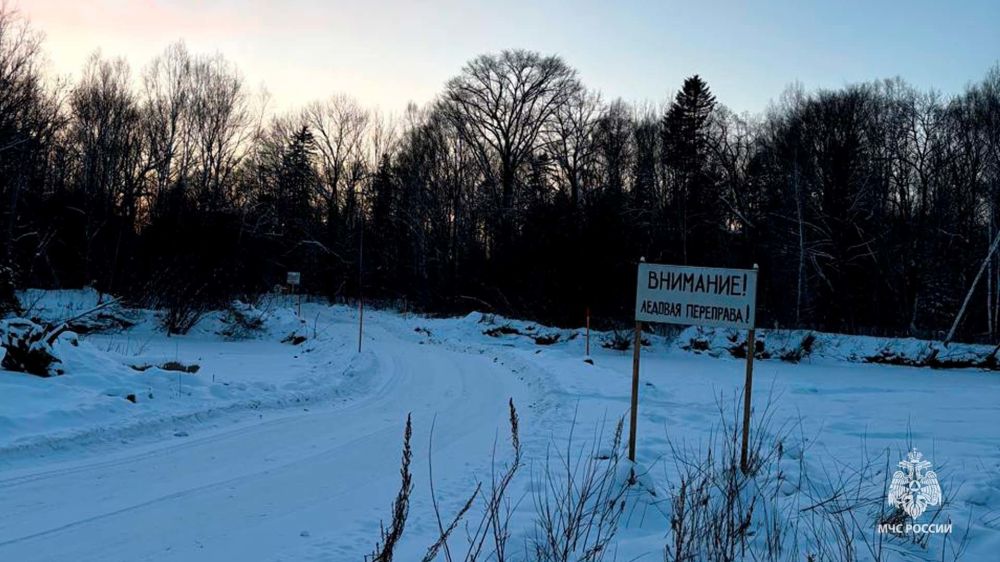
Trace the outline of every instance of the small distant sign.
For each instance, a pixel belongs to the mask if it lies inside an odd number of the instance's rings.
[[[757,270],[710,268],[640,263],[638,269],[636,311],[636,321],[750,329],[755,328],[755,306]]]
[[[297,286],[301,284],[301,272],[293,272],[289,271],[287,274],[287,285]]]

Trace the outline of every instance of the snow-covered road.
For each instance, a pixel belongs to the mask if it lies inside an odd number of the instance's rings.
[[[406,415],[413,415],[413,491],[410,514],[396,560],[419,560],[438,534],[430,493],[428,463],[432,425],[434,486],[444,519],[451,518],[480,481],[489,483],[492,468],[508,462],[508,398],[518,407],[525,464],[511,488],[513,545],[529,544],[535,529],[538,478],[554,451],[593,459],[592,447],[605,447],[616,420],[628,413],[632,354],[592,345],[592,364],[583,362],[584,344],[578,330],[562,330],[485,315],[437,319],[374,311],[367,316],[363,353],[357,353],[357,312],[349,307],[308,304],[301,316],[276,310],[273,328],[253,339],[232,341],[218,335],[214,322],[184,338],[165,338],[150,320],[123,334],[91,336],[65,349],[68,375],[47,379],[3,372],[0,390],[0,561],[358,561],[374,547],[399,485],[399,462]],[[935,370],[852,363],[833,355],[799,362],[761,360],[756,368],[755,422],[770,408],[774,424],[754,431],[787,447],[777,466],[790,482],[806,472],[816,479],[854,474],[870,463],[873,471],[858,482],[877,495],[884,490],[886,473],[913,446],[931,458],[949,502],[940,515],[970,533],[964,560],[994,560],[1000,540],[1000,377],[978,370]],[[735,404],[743,383],[743,362],[683,352],[666,339],[653,337],[643,356],[639,416],[638,464],[656,495],[635,500],[616,535],[615,554],[621,560],[661,560],[670,524],[667,501],[677,477],[673,446],[700,448],[736,416]],[[169,359],[202,366],[197,375],[182,375],[154,367]],[[914,560],[941,555],[899,540],[893,546]],[[873,532],[878,513],[858,512],[858,535]],[[792,515],[808,500],[792,487],[785,501]],[[301,346],[282,343],[289,328],[308,333]],[[466,539],[460,531],[451,544],[459,549]]]
[[[398,484],[398,463],[406,414],[413,412],[415,464],[424,473],[429,426],[434,421],[435,475],[440,490],[468,482],[467,451],[480,451],[476,459],[487,459],[498,431],[506,426],[508,396],[520,404],[531,403],[530,391],[516,376],[487,357],[404,342],[374,323],[369,325],[365,351],[351,367],[357,376],[379,376],[379,388],[345,405],[271,414],[244,421],[235,426],[130,449],[80,461],[6,471],[0,475],[0,560],[102,561],[119,560],[213,560],[356,559],[378,539],[372,525],[387,515]],[[414,511],[430,500],[425,485],[414,491]],[[342,323],[333,337],[349,337],[354,326]]]

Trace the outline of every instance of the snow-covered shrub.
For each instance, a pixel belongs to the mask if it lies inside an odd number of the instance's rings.
[[[632,334],[617,329],[602,338],[601,343],[602,347],[618,351],[627,351],[631,346],[631,342],[633,338]]]
[[[719,328],[689,327],[681,332],[677,339],[677,344],[682,350],[698,353],[705,353],[714,357],[728,355],[738,358],[745,358],[747,354],[746,332],[741,330]],[[771,358],[771,353],[763,333],[759,332],[755,339],[755,357],[762,359]]]
[[[614,329],[613,331],[601,337],[601,346],[605,348],[620,351],[626,351],[632,348],[632,343],[635,337],[635,330],[622,330]],[[641,346],[650,346],[650,341],[644,337],[641,340]]]
[[[167,335],[178,334],[182,335],[187,333],[213,308],[198,285],[182,281],[175,285],[166,285],[154,300],[155,307],[162,309],[160,323]]]
[[[678,344],[681,349],[697,353],[708,352],[711,348],[712,339],[707,332],[701,329],[692,329],[694,330],[682,332]]]
[[[533,336],[533,339],[536,344],[545,346],[550,345],[557,343],[561,340],[561,334],[554,332],[548,333],[539,333]]]
[[[779,356],[781,360],[796,363],[809,356],[812,352],[813,345],[816,341],[816,335],[811,332],[799,332],[796,345],[786,346]]]
[[[222,322],[225,325],[219,334],[230,339],[246,339],[254,337],[265,330],[265,320],[268,314],[266,310],[261,309],[251,304],[236,300],[225,309]]]
[[[188,333],[209,310],[201,304],[194,301],[177,300],[170,303],[165,309],[161,318],[161,324],[168,335],[177,334],[182,335]]]
[[[484,330],[482,334],[492,337],[500,337],[504,335],[522,335],[522,332],[509,323],[505,323],[505,324]]]
[[[1,365],[4,369],[46,377],[62,374],[60,367],[61,361],[52,346],[60,334],[66,331],[65,326],[55,329],[51,329],[22,318],[0,321],[0,345],[6,350]]]
[[[562,341],[564,337],[571,339],[575,336],[575,332],[567,336],[566,334],[551,330],[542,332],[538,326],[532,325],[518,327],[518,326],[511,322],[504,323],[487,329],[482,332],[485,335],[496,338],[500,338],[506,336],[519,336],[529,338],[537,345],[548,346]],[[495,322],[495,316],[490,322],[491,324]]]
[[[748,338],[741,336],[734,331],[727,334],[727,338],[730,343],[728,350],[733,357],[742,359],[747,357],[749,344]],[[754,354],[754,358],[766,359],[770,358],[771,354],[767,349],[766,342],[761,338],[755,336],[753,344]]]

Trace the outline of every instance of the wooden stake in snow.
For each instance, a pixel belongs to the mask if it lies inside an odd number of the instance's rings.
[[[363,275],[363,264],[364,224],[362,223],[360,235],[359,248],[359,267],[358,271],[359,287],[359,321],[358,344],[358,352],[362,352],[363,325],[364,315]]]
[[[751,413],[751,402],[753,371],[753,362],[756,348],[755,329],[751,328],[748,332],[747,343],[746,373],[745,377],[744,398],[743,426],[742,431],[741,460],[741,470],[745,473],[749,472],[748,453]]]
[[[751,403],[753,372],[753,365],[756,348],[755,327],[752,323],[747,336],[747,346],[746,369],[744,393],[744,405],[741,452],[741,470],[745,473],[749,472],[748,452],[750,428],[751,416]],[[754,269],[755,275],[758,270],[758,265],[754,263]]]
[[[968,291],[952,325],[944,341],[945,347],[951,342],[958,327],[964,315],[975,289],[987,266],[992,256],[1000,243],[1000,232],[998,232],[991,245]]]
[[[629,446],[629,460],[635,462],[637,423],[638,396],[639,386],[639,376],[641,345],[641,341],[642,323],[637,321],[635,325],[633,348],[633,366],[631,396],[630,421]]]
[[[588,306],[586,309],[586,356],[590,357],[590,309]]]

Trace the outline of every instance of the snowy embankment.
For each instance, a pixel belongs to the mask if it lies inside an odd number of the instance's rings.
[[[290,307],[272,306],[262,331],[250,339],[229,339],[223,315],[209,315],[190,335],[169,337],[157,330],[153,312],[126,312],[135,324],[116,333],[81,335],[78,346],[60,343],[67,375],[46,379],[0,371],[0,498],[0,560],[359,560],[373,549],[399,486],[403,423],[412,414],[414,486],[407,525],[396,551],[396,560],[419,560],[440,535],[435,501],[446,524],[477,486],[510,461],[507,400],[518,408],[523,467],[510,486],[513,560],[523,560],[522,547],[540,537],[539,501],[552,495],[546,483],[564,462],[603,465],[622,454],[608,448],[616,423],[628,413],[632,352],[611,350],[615,335],[593,333],[590,358],[585,358],[583,330],[562,330],[476,313],[462,318],[434,319],[374,311],[367,313],[362,353],[357,352],[357,314],[350,308],[308,303],[300,321]],[[995,373],[972,369],[936,370],[849,362],[885,348],[890,341],[818,335],[809,352],[796,360],[760,360],[755,371],[754,416],[761,454],[771,454],[754,485],[762,490],[747,539],[760,559],[831,559],[848,532],[858,559],[947,559],[964,542],[964,560],[994,560],[1000,541],[1000,380]],[[633,488],[605,560],[671,560],[684,529],[675,528],[680,483],[696,460],[736,422],[744,365],[725,349],[739,343],[727,334],[686,332],[674,341],[648,335],[641,370],[637,460],[640,485]],[[953,535],[931,537],[927,544],[875,534],[876,522],[885,519],[884,492],[898,461],[915,446],[932,462],[948,504],[923,516],[955,523]],[[63,308],[87,308],[96,294],[45,292],[40,314],[64,315]],[[783,556],[768,555],[766,524],[781,524]],[[781,334],[769,333],[763,348],[777,358]],[[716,494],[707,503],[722,512],[741,513]],[[162,369],[167,362],[200,366],[195,374]],[[695,338],[707,338],[702,355],[683,350]],[[464,552],[465,534],[452,537],[452,553]],[[292,331],[304,338],[298,345],[283,342]],[[467,517],[475,524],[482,506],[475,504]]]
[[[1000,371],[1000,346],[953,343],[947,346],[940,342],[910,338],[891,338],[834,334],[803,330],[756,330],[756,357],[763,359],[777,359],[790,362],[817,360],[938,368],[977,368]],[[695,353],[703,353],[716,357],[727,355],[739,358],[746,357],[746,333],[739,330],[690,327],[681,332],[677,339],[678,348]]]
[[[235,412],[288,407],[311,402],[323,402],[362,392],[378,379],[362,359],[342,351],[346,343],[330,341],[326,329],[298,318],[292,308],[276,306],[260,313],[264,321],[260,330],[240,339],[231,338],[232,322],[224,313],[209,313],[188,335],[167,337],[158,325],[156,312],[141,310],[107,310],[79,321],[81,331],[96,331],[85,335],[63,334],[54,346],[66,375],[48,378],[3,372],[0,382],[0,396],[4,396],[4,407],[0,412],[0,449],[9,457],[18,450],[57,449],[141,437],[162,432],[184,432],[184,427]],[[102,296],[91,290],[74,291],[30,291],[19,295],[32,319],[53,323],[93,308]],[[300,333],[305,340],[299,345],[284,344]]]

